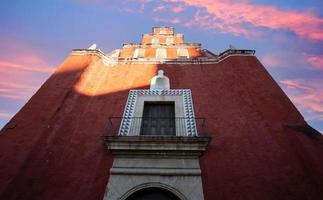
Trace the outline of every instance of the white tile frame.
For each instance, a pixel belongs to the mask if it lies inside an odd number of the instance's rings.
[[[128,136],[132,136],[139,135],[140,127],[134,125],[132,122],[133,117],[142,117],[143,110],[143,106],[145,101],[175,101],[175,117],[185,117],[185,130],[186,135],[179,135],[183,132],[178,130],[178,126],[176,123],[176,136],[196,136],[197,132],[192,98],[190,89],[175,89],[173,90],[130,90],[124,112],[119,131],[119,135]]]

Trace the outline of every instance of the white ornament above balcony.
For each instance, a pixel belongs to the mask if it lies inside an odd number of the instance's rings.
[[[169,90],[170,88],[170,82],[168,77],[164,75],[164,71],[162,70],[158,70],[158,74],[151,79],[150,88],[150,90]]]

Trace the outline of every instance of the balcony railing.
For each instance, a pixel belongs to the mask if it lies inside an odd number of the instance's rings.
[[[118,135],[123,136],[208,136],[206,118],[186,118],[182,117],[170,118],[158,118],[152,117],[148,118],[138,117],[110,117],[104,134],[106,136]]]
[[[256,51],[255,50],[241,49],[229,49],[219,54],[218,57],[224,57],[228,55],[235,54],[247,54],[254,55]]]

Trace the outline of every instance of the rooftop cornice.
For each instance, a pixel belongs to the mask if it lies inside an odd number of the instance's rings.
[[[97,50],[81,49],[73,49],[71,53],[73,55],[90,55],[97,56],[103,59],[103,63],[107,66],[112,66],[110,67],[120,64],[183,64],[181,65],[190,64],[216,64],[221,62],[230,57],[241,56],[254,56],[255,54],[255,50],[241,50],[229,49],[221,53],[216,57],[211,57],[213,58],[207,57],[188,58],[170,59],[145,58],[117,58],[107,57],[101,50],[95,49]]]
[[[125,43],[124,42],[123,47],[129,48],[127,47],[186,47],[199,48],[201,47],[201,43],[180,43],[168,44],[160,43],[156,44],[148,43]]]
[[[152,37],[159,36],[163,37],[161,36],[177,36],[180,37],[185,35],[181,33],[166,34],[160,35],[153,35],[149,33],[145,33],[141,35],[144,36],[151,36]]]
[[[85,55],[96,56],[101,58],[105,61],[109,60],[109,58],[99,49],[72,49],[71,54],[72,55],[81,55],[79,56]]]
[[[106,55],[99,49],[72,49],[72,53],[77,53],[92,54],[98,54],[104,56]]]

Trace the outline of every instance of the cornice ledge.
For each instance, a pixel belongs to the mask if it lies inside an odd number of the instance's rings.
[[[107,58],[103,52],[99,49],[72,49],[71,54],[74,55],[94,55],[105,58],[106,60]]]
[[[146,155],[165,156],[201,156],[205,150],[211,138],[207,137],[177,136],[104,136],[103,140],[107,149],[115,155],[133,155],[142,156]]]

